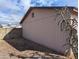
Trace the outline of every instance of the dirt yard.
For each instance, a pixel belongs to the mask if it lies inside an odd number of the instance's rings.
[[[45,47],[40,45],[28,40],[26,40],[22,38],[17,38],[19,39],[10,39],[4,40],[0,40],[0,59],[67,59],[66,57],[59,55],[50,53],[52,52],[54,52],[49,49]]]
[[[54,51],[53,51],[50,49],[44,46],[38,44],[27,39],[24,39],[22,36],[22,29],[20,28],[0,28],[0,59],[67,59],[65,56],[61,55],[58,53]]]

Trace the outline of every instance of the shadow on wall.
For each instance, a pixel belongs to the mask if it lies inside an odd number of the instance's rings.
[[[9,31],[4,37],[3,39],[11,45],[11,46],[20,51],[31,50],[45,52],[47,52],[61,54],[59,53],[58,53],[55,51],[44,46],[36,43],[32,41],[31,41],[28,39],[24,39],[22,36],[22,28],[13,28],[10,32],[9,29],[6,29],[6,32]]]

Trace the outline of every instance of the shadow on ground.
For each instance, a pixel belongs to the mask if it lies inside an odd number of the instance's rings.
[[[8,41],[8,45],[9,44],[14,48],[20,51],[31,50],[37,51],[46,52],[58,54],[62,54],[55,51],[44,46],[36,43],[32,41],[31,41],[28,39],[24,39],[22,36],[22,29],[20,28],[15,28],[13,29],[8,33],[5,35],[4,39],[7,43]]]

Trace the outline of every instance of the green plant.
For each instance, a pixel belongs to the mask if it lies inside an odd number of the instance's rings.
[[[71,19],[71,12],[73,9],[72,8],[64,7],[65,8],[57,9],[56,8],[57,13],[57,17],[56,20],[59,20],[57,24],[60,26],[61,31],[65,31],[68,32],[68,36],[66,40],[68,42],[64,45],[69,47],[65,50],[67,50],[66,53],[68,53],[71,47],[73,51],[76,58],[77,58],[78,54],[78,42],[77,29],[77,25],[78,27],[77,23],[78,23],[76,18]]]

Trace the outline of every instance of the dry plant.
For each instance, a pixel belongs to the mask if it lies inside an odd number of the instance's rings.
[[[73,9],[72,8],[64,7],[60,9],[56,9],[57,13],[57,18],[55,19],[59,21],[57,22],[58,26],[60,26],[61,31],[65,31],[68,32],[68,37],[66,39],[67,42],[66,43],[64,46],[67,46],[69,48],[66,48],[66,54],[67,52],[67,55],[71,48],[76,58],[77,59],[78,55],[78,41],[77,28],[78,24],[76,23],[78,23],[76,18],[71,19],[71,12]],[[63,19],[60,19],[61,18]]]

